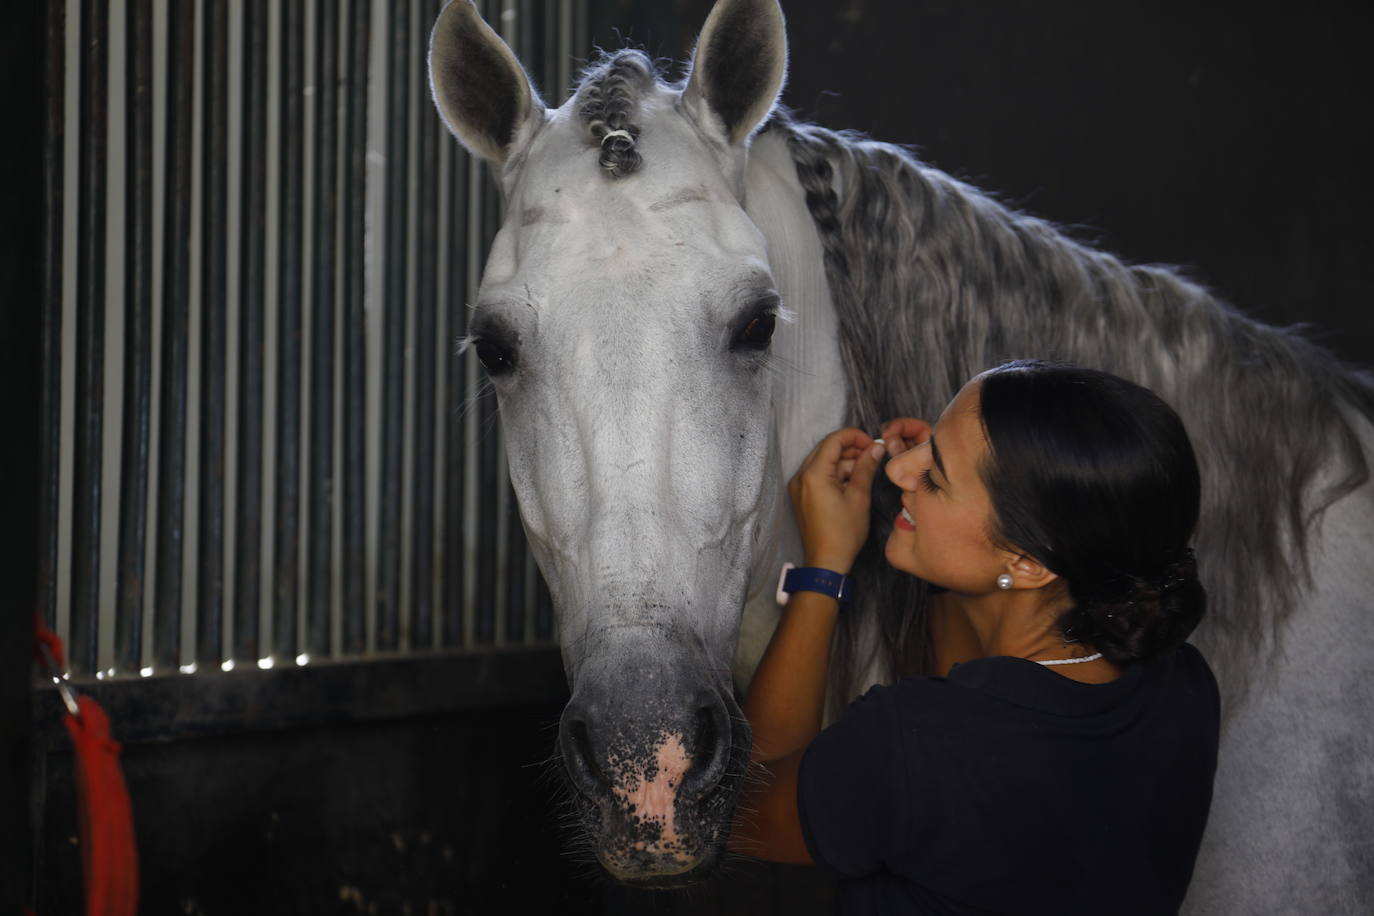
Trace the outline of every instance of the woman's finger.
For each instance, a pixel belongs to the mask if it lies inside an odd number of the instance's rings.
[[[883,445],[875,444],[862,456],[855,462],[846,493],[861,492],[867,496],[870,492],[875,475],[883,454]]]
[[[855,456],[873,444],[873,437],[858,428],[850,427],[832,432],[820,441],[803,464],[803,470],[816,469],[828,475],[832,475],[838,462],[843,459],[845,451],[853,448]]]
[[[881,432],[889,456],[894,457],[928,439],[931,431],[931,425],[926,421],[915,418],[895,418],[883,424]]]
[[[887,439],[889,434],[908,441],[923,441],[929,434],[932,425],[923,419],[907,417],[899,417],[887,421],[882,428],[883,438]]]

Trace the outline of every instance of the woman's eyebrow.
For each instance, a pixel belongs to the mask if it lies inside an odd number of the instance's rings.
[[[935,465],[946,480],[949,480],[949,476],[944,466],[933,432],[930,437],[930,444],[932,456]]]

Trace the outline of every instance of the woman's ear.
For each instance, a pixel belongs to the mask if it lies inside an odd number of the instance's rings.
[[[470,0],[451,0],[440,13],[430,38],[429,67],[432,95],[443,121],[470,152],[499,166],[527,142],[548,112],[512,50],[483,20]]]
[[[1013,577],[1014,582],[1013,587],[1031,589],[1044,587],[1060,579],[1060,577],[1037,560],[1024,554],[1010,556],[1007,570]]]
[[[730,146],[741,147],[768,118],[782,90],[787,64],[785,24],[778,0],[717,0],[707,19],[694,50],[690,79],[681,99],[685,109],[704,132]]]

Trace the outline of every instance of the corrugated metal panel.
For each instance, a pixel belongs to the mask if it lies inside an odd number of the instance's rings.
[[[78,5],[51,1],[48,41],[55,65],[49,75],[47,274],[43,611],[68,641],[73,675],[105,677],[303,663],[326,657],[487,645],[547,644],[554,636],[550,601],[525,544],[501,455],[495,404],[473,356],[456,350],[487,246],[499,225],[499,195],[484,166],[472,161],[442,129],[429,98],[424,58],[439,0],[315,2],[87,0]],[[574,78],[572,54],[587,46],[585,0],[487,0],[482,11],[516,49],[551,102],[559,102]]]

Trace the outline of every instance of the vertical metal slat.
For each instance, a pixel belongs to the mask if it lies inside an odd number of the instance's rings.
[[[537,88],[543,85],[536,64],[538,60],[537,27],[536,18],[533,14],[533,3],[529,0],[520,0],[517,4],[517,43],[515,47],[517,56],[524,64],[528,72],[532,74]]]
[[[409,136],[409,30],[410,8],[409,0],[393,0],[390,6],[389,38],[390,46],[387,86],[387,174],[383,303],[384,321],[380,464],[377,553],[376,648],[385,651],[397,649],[401,566],[402,454],[404,431],[408,208],[407,204]]]
[[[307,590],[307,649],[312,656],[327,657],[331,649],[332,558],[335,461],[334,456],[334,350],[335,344],[338,121],[337,3],[333,0],[319,0],[316,10],[314,190],[311,379],[309,511]]]
[[[155,668],[167,670],[179,664],[182,611],[182,569],[186,473],[187,397],[191,236],[193,89],[195,59],[193,6],[174,2],[168,12],[166,167],[167,176],[164,195],[161,360],[159,410],[156,581],[153,629],[153,660]]]
[[[63,160],[65,137],[66,3],[62,0],[49,0],[46,25],[46,109],[43,140],[44,192],[43,384],[41,409],[43,426],[40,459],[43,491],[39,509],[39,591],[42,618],[51,629],[56,626],[60,481],[61,422],[63,209],[64,205]]]
[[[412,66],[412,90],[422,107],[417,113],[418,171],[416,261],[416,316],[414,386],[416,403],[414,433],[412,556],[412,646],[427,648],[432,644],[434,588],[434,541],[436,359],[434,344],[438,315],[436,257],[438,206],[435,191],[439,176],[436,125],[437,118],[431,106],[422,106],[428,92],[427,67]],[[416,64],[427,59],[428,25],[437,9],[434,3],[423,4],[424,16],[416,35]]]
[[[152,158],[152,0],[129,0],[127,19],[127,189],[125,241],[130,250],[125,265],[125,364],[119,521],[118,574],[115,628],[115,662],[117,670],[128,672],[138,668],[141,655],[145,573],[152,346],[152,227],[153,187]]]
[[[201,306],[202,310],[199,511],[198,515],[197,662],[203,665],[218,664],[223,656],[226,347],[227,343],[227,231],[228,89],[228,0],[205,0],[203,129],[202,262]]]
[[[364,240],[367,127],[367,76],[369,55],[371,0],[352,0],[349,7],[348,50],[345,67],[347,103],[344,129],[347,164],[343,187],[343,209],[345,220],[343,333],[344,337],[343,508],[343,651],[352,655],[366,650],[365,585],[366,548],[365,467],[365,387]]]
[[[299,525],[301,370],[301,317],[303,234],[304,129],[303,106],[304,10],[299,2],[281,6],[281,156],[280,161],[282,209],[280,242],[278,392],[273,600],[273,655],[290,660],[297,654],[297,591],[299,575]]]
[[[106,92],[108,64],[108,10],[106,0],[83,0],[81,30],[80,118],[78,216],[77,345],[75,421],[75,484],[73,515],[71,626],[67,652],[73,673],[88,674],[96,669],[101,525],[101,485],[104,377],[106,167],[108,118]]]
[[[263,429],[264,322],[266,206],[266,139],[268,24],[265,0],[249,0],[245,7],[243,80],[244,88],[243,146],[241,188],[245,206],[241,216],[239,323],[239,395],[238,399],[235,576],[234,659],[255,659],[260,656],[259,625],[261,574]]]
[[[538,18],[537,41],[540,49],[541,69],[539,77],[540,85],[544,92],[546,104],[556,107],[562,102],[562,95],[566,88],[560,84],[557,55],[558,45],[557,12],[556,7],[558,0],[540,0],[543,12]]]

